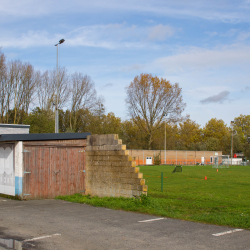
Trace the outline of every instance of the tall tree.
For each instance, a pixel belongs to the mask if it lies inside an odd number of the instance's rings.
[[[126,89],[127,95],[126,101],[129,115],[131,118],[140,129],[146,133],[147,139],[147,144],[148,149],[151,149],[155,134],[160,127],[164,117],[170,122],[179,120],[182,112],[186,106],[182,98],[181,89],[178,84],[179,83],[172,84],[168,81],[162,78],[154,77],[150,74],[141,74],[140,76],[136,76],[134,79]]]
[[[50,71],[46,71],[43,73],[39,72],[38,71],[36,76],[38,80],[37,81],[39,82],[38,87],[38,97],[39,107],[43,110],[52,110],[56,103],[57,95],[57,83],[58,85],[58,109],[60,109],[65,108],[69,99],[70,93],[70,87],[69,76],[65,68],[59,68],[58,74],[58,79],[57,77],[57,72],[55,69]]]
[[[250,115],[243,115],[241,114],[240,116],[235,118],[234,121],[234,129],[237,134],[234,137],[234,145],[233,143],[234,148],[234,152],[238,152],[243,151],[245,156],[248,158],[250,158]],[[238,145],[237,143],[238,141]]]
[[[180,129],[179,127],[180,140],[181,140],[183,145],[183,149],[188,149],[190,150],[192,145],[194,145],[196,151],[196,144],[200,142],[201,141],[202,133],[201,128],[200,130],[200,125],[196,123],[188,118],[189,119],[187,119],[179,124]]]
[[[81,115],[82,111],[80,112],[78,111],[83,110],[87,110],[90,112],[100,112],[103,107],[103,103],[102,105],[103,100],[102,99],[97,97],[96,91],[94,85],[94,83],[89,76],[85,75],[84,77],[81,73],[77,73],[77,72],[72,75],[70,79],[71,84],[71,88],[70,99],[71,97],[70,108],[71,112],[70,113],[70,129],[73,131],[77,132],[77,124],[81,119]]]
[[[230,131],[228,127],[226,125],[223,120],[214,118],[213,118],[208,121],[203,129],[203,140],[205,143],[208,139],[209,140],[209,145],[213,145],[214,146],[209,146],[210,149],[207,150],[209,150],[212,148],[218,148],[224,152],[227,147],[228,146],[223,143],[228,141],[228,137],[230,137]],[[215,138],[213,139],[209,139],[210,138]]]
[[[234,128],[242,139],[242,142],[246,142],[248,138],[249,136],[250,138],[250,115],[243,115],[241,114],[240,116],[235,118],[234,121]]]

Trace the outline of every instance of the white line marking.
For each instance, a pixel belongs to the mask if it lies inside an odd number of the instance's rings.
[[[160,220],[165,219],[166,218],[158,218],[156,219],[152,219],[148,220],[138,221],[139,222],[148,222]]]
[[[2,202],[6,202],[8,200],[1,200]]]
[[[244,231],[244,229],[234,229],[236,230],[232,230],[228,231],[215,234],[211,234],[214,236],[220,236],[224,235],[229,234],[240,231]]]
[[[49,238],[55,236],[61,236],[61,234],[57,234],[59,233],[56,234],[43,236],[30,239],[24,240],[23,242],[30,241],[41,240],[39,239]]]

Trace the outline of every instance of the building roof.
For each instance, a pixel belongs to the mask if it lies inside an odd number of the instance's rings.
[[[40,141],[59,140],[66,140],[83,139],[87,139],[87,136],[92,134],[90,132],[86,132],[84,133],[54,133],[26,134],[4,134],[0,135],[0,142],[13,141]]]
[[[15,124],[0,124],[0,127],[7,128],[30,128],[30,125]]]

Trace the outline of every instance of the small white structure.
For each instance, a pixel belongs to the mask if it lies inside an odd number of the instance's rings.
[[[242,161],[242,158],[229,158],[228,162],[229,160],[229,165],[241,165]]]
[[[205,159],[205,157],[201,157],[201,165],[204,165]]]
[[[0,135],[3,134],[29,134],[30,125],[11,124],[0,124]]]
[[[146,157],[146,165],[152,165],[152,157]]]
[[[15,172],[15,166],[18,167],[21,162],[22,164],[22,158],[19,157],[22,156],[22,155],[20,147],[20,142],[16,144],[12,142],[10,142],[4,143],[0,142],[0,193],[14,196],[15,194],[15,186],[17,186],[19,174]],[[0,134],[0,138],[2,137],[1,135],[14,134],[29,134],[29,131],[30,125],[2,124],[0,124]],[[14,153],[15,150],[15,155]]]

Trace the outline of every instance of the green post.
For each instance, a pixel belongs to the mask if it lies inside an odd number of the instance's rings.
[[[163,172],[161,172],[161,190],[163,193]]]

